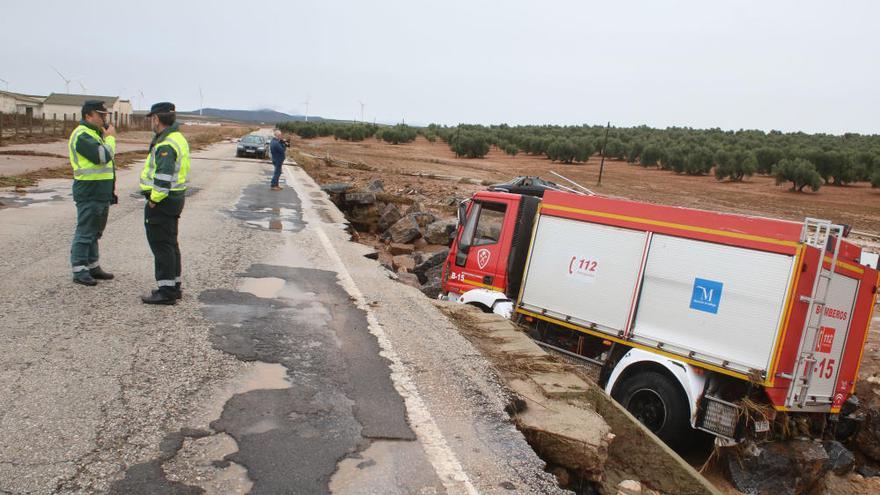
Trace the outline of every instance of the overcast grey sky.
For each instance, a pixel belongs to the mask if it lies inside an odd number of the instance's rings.
[[[706,127],[879,133],[880,73],[877,26],[880,2],[862,1],[499,1],[218,1],[132,2],[1,0],[0,11],[0,78],[7,80],[11,91],[42,94],[65,91],[63,81],[49,68],[52,64],[68,77],[80,76],[89,93],[128,96],[138,105],[138,88],[146,95],[142,107],[159,100],[173,100],[181,110],[199,107],[199,85],[203,86],[205,107],[248,109],[269,108],[302,114],[309,99],[309,114],[348,119],[359,117],[361,99],[367,120],[426,123],[597,124]],[[75,82],[70,92],[81,92]]]

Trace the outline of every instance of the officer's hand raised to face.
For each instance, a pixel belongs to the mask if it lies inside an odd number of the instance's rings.
[[[111,136],[115,137],[116,135],[116,131],[115,127],[111,124],[103,131],[103,136],[106,137]]]

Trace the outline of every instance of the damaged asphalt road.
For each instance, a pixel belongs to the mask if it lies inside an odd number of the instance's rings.
[[[39,269],[22,273],[14,263],[0,261],[0,288],[13,296],[0,302],[2,337],[0,396],[8,406],[0,414],[0,493],[124,493],[128,494],[253,493],[562,493],[503,410],[509,399],[490,366],[420,292],[390,280],[384,268],[364,257],[365,247],[349,242],[342,216],[301,169],[286,166],[284,191],[268,191],[267,167],[226,161],[233,145],[224,144],[205,151],[192,173],[194,185],[202,189],[188,203],[180,226],[186,296],[172,308],[144,308],[136,296],[151,284],[151,266],[140,219],[142,204],[132,196],[112,212],[101,253],[118,278],[91,291],[69,284],[66,261],[73,215],[70,200],[54,201],[41,208],[52,215],[25,207],[3,211],[8,234],[0,236],[0,246],[15,256],[32,259]],[[120,175],[120,189],[136,190],[137,174]],[[21,293],[13,287],[36,287],[35,292]]]
[[[404,404],[390,380],[387,360],[380,356],[376,339],[368,332],[365,314],[353,306],[332,272],[257,264],[241,275],[256,282],[267,279],[267,287],[280,278],[285,283],[275,298],[259,297],[251,293],[226,290],[207,290],[200,295],[205,314],[216,324],[210,336],[213,346],[242,360],[282,364],[288,372],[289,389],[259,389],[236,395],[226,403],[220,418],[210,424],[213,432],[229,434],[237,442],[239,451],[221,460],[235,462],[245,467],[253,484],[252,494],[303,493],[329,493],[328,485],[340,459],[367,448],[373,440],[413,441],[416,437],[408,425]],[[171,484],[155,464],[175,455],[174,436],[163,443],[172,444],[172,452],[165,448],[160,459],[130,468],[128,477],[113,487],[114,493],[187,493],[195,488]],[[429,478],[426,484],[441,487],[439,480]]]
[[[245,466],[254,484],[253,493],[322,493],[328,491],[328,483],[338,461],[347,455],[367,447],[371,439],[413,441],[415,437],[407,422],[404,404],[390,380],[387,360],[380,356],[377,342],[369,332],[364,314],[352,305],[346,293],[337,284],[334,272],[256,265],[243,275],[252,278],[280,278],[285,281],[283,293],[277,299],[262,299],[247,293],[227,291],[208,291],[201,296],[208,317],[219,323],[210,336],[214,346],[241,359],[277,363],[287,367],[291,387],[283,390],[258,390],[235,396],[226,406],[220,419],[211,425],[215,430],[229,433],[238,443],[240,451],[229,458]],[[278,470],[279,460],[286,465]]]

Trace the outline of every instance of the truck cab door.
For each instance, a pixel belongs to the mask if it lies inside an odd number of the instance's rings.
[[[506,283],[505,276],[507,254],[504,250],[504,239],[510,235],[505,228],[505,217],[510,206],[506,202],[498,201],[477,200],[472,203],[456,243],[455,258],[450,270],[449,279],[461,293],[474,288],[481,287],[503,292]]]

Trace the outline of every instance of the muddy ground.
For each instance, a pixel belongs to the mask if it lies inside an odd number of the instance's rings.
[[[373,139],[355,143],[325,138],[302,140],[295,137],[291,155],[321,184],[343,183],[352,185],[352,190],[363,189],[378,178],[383,184],[380,207],[392,201],[403,210],[416,203],[439,219],[452,218],[455,213],[455,199],[463,199],[493,183],[502,182],[519,175],[536,175],[561,183],[550,171],[560,173],[601,194],[619,196],[641,201],[781,218],[800,221],[807,215],[850,224],[870,246],[880,231],[880,192],[865,183],[844,187],[825,186],[817,193],[794,193],[787,190],[787,186],[776,186],[771,177],[757,176],[740,183],[720,182],[711,177],[680,176],[670,172],[644,168],[614,160],[606,160],[601,186],[597,186],[600,159],[596,156],[583,165],[566,165],[527,155],[510,157],[493,149],[485,159],[457,159],[443,142],[430,143],[422,138],[408,145],[389,145]],[[872,322],[856,392],[866,406],[880,411],[880,317]],[[880,478],[864,478],[854,472],[846,476],[831,476],[816,488],[816,493],[858,493],[877,488]],[[381,233],[360,229],[355,239],[378,249],[379,258],[394,270],[405,273],[410,270],[393,265],[388,241],[381,238]],[[739,494],[725,478],[719,467],[710,465],[703,474],[725,494]],[[441,248],[421,241],[414,241],[415,256],[425,257]],[[689,460],[698,469],[706,459],[705,455],[696,455]]]
[[[358,144],[328,137],[309,140],[294,139],[295,148],[311,154],[322,155],[328,152],[335,157],[364,163],[381,171],[386,178],[402,185],[411,184],[424,189],[426,195],[471,191],[475,188],[431,179],[391,178],[402,173],[442,174],[475,178],[493,183],[504,181],[518,175],[536,175],[559,182],[550,172],[551,170],[566,176],[601,194],[616,195],[640,201],[783,218],[800,221],[806,216],[830,219],[852,225],[853,230],[880,233],[880,192],[864,182],[849,186],[824,186],[816,193],[797,193],[788,191],[788,186],[775,186],[773,177],[755,176],[740,183],[720,182],[709,176],[698,177],[677,175],[671,172],[645,168],[615,160],[606,160],[601,187],[596,185],[601,161],[597,155],[584,164],[563,164],[540,157],[525,155],[511,157],[493,148],[484,159],[457,158],[443,142],[431,143],[420,137],[414,143],[392,146],[371,138]]]

